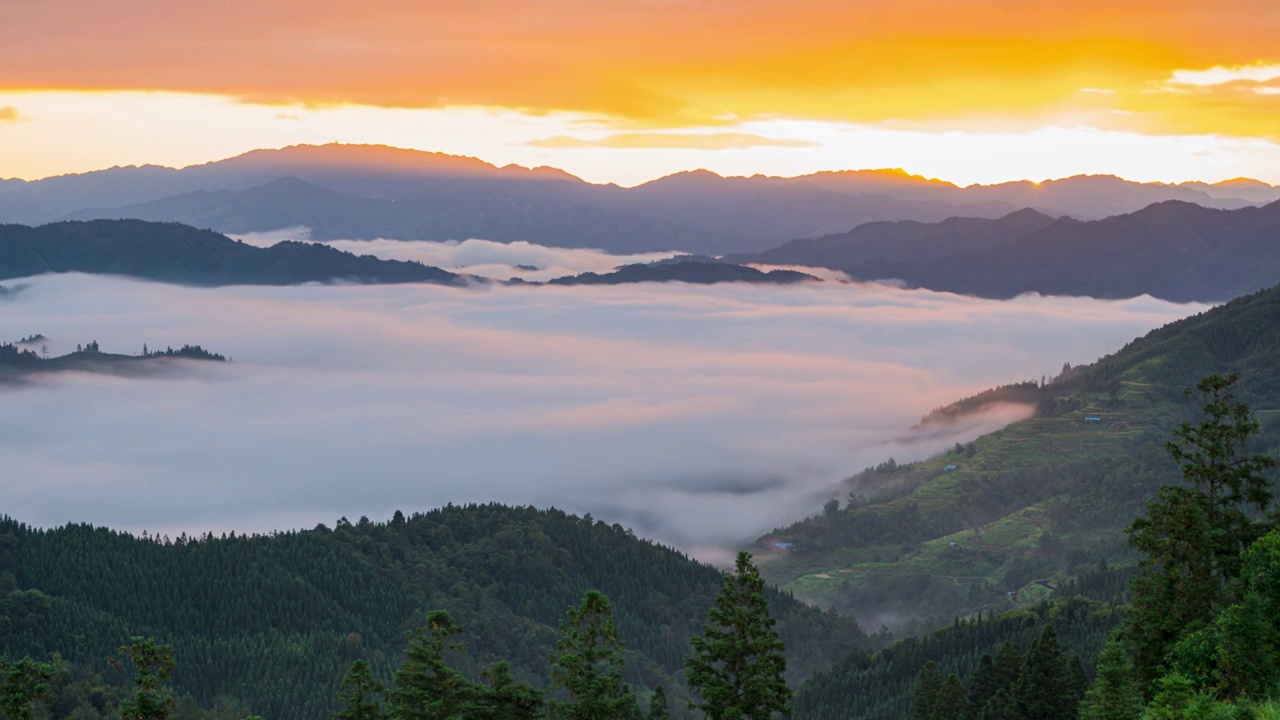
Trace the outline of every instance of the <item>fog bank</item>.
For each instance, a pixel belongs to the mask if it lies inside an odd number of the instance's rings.
[[[455,241],[395,240],[376,239],[372,240],[330,240],[323,243],[337,249],[359,255],[372,255],[387,260],[415,261],[454,272],[501,280],[517,278],[532,282],[543,282],[556,278],[588,272],[607,273],[620,265],[653,262],[686,253],[678,251],[617,255],[598,249],[550,247],[522,241],[506,243],[480,239]],[[311,232],[306,226],[275,231],[230,236],[262,248],[287,240],[307,241]]]
[[[74,374],[46,377],[30,388],[0,390],[0,503],[7,514],[41,526],[84,520],[139,532],[264,531],[431,508],[440,504],[490,501],[558,507],[635,527],[637,532],[708,556],[817,509],[833,483],[891,455],[902,461],[943,450],[951,437],[904,445],[903,431],[932,408],[997,384],[1054,374],[1065,362],[1088,362],[1160,324],[1205,309],[1142,298],[1126,301],[1031,297],[997,301],[863,284],[569,287],[448,288],[427,285],[188,288],[101,277],[62,275],[23,280],[30,287],[0,303],[0,340],[43,332],[54,355],[95,339],[107,353],[194,343],[235,358],[233,365],[194,364],[179,378],[130,379]],[[969,436],[1017,418],[1017,408],[980,419]]]

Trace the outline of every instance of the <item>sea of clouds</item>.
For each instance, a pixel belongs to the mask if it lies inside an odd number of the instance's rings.
[[[549,247],[522,241],[505,243],[481,239],[469,239],[461,241],[375,240],[331,240],[323,243],[337,249],[359,255],[371,255],[388,260],[414,261],[459,273],[500,280],[516,278],[532,282],[543,282],[556,278],[588,272],[606,273],[621,265],[654,262],[687,253],[677,251],[616,255],[598,249]],[[230,236],[246,243],[261,247],[267,247],[286,240],[309,241],[310,230],[304,226],[273,231]]]
[[[60,274],[23,280],[24,290],[0,302],[0,340],[43,332],[53,355],[95,339],[107,353],[196,343],[233,357],[233,364],[189,363],[177,375],[140,379],[64,373],[18,389],[0,387],[0,505],[8,515],[41,526],[83,521],[150,532],[265,531],[432,508],[445,503],[488,502],[555,506],[618,523],[706,558],[816,510],[843,478],[887,458],[918,459],[1020,417],[1026,410],[1011,407],[959,428],[950,436],[914,440],[906,430],[930,409],[996,384],[1053,374],[1064,363],[1089,362],[1156,326],[1204,309],[1143,298],[1125,301],[1029,297],[1000,302],[878,285],[827,282],[788,286],[648,284],[608,287],[443,287],[427,285],[190,288],[105,277]]]

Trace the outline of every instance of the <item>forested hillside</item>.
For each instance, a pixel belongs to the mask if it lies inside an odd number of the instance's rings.
[[[152,375],[173,369],[172,365],[163,361],[176,359],[221,362],[226,362],[226,357],[197,345],[185,345],[177,349],[168,346],[165,350],[150,351],[144,343],[142,354],[130,355],[103,352],[96,341],[77,345],[75,352],[49,358],[46,347],[43,354],[31,348],[43,345],[43,336],[33,336],[17,343],[0,342],[0,384],[19,382],[38,373],[74,371],[136,376]]]
[[[1277,457],[1254,451],[1262,425],[1252,407],[1240,400],[1238,375],[1209,374],[1186,392],[1193,414],[1171,431],[1165,449],[1178,466],[1180,478],[1164,484],[1126,527],[1137,565],[1110,568],[1103,562],[1053,591],[1052,600],[996,616],[980,614],[919,639],[909,639],[871,656],[855,652],[831,670],[809,679],[796,698],[797,716],[819,720],[830,718],[941,720],[960,718],[1070,720],[1246,719],[1275,717],[1280,708],[1280,513],[1276,492]]]
[[[335,527],[254,537],[142,538],[82,525],[39,531],[7,518],[0,525],[0,579],[6,598],[0,633],[0,654],[49,659],[54,653],[103,673],[102,663],[133,635],[145,635],[173,645],[177,663],[175,687],[207,706],[228,698],[271,720],[320,719],[333,708],[338,684],[353,659],[366,658],[377,676],[388,681],[406,645],[406,631],[421,624],[428,611],[446,609],[464,629],[469,652],[457,661],[473,677],[492,660],[510,660],[517,677],[545,685],[548,656],[556,641],[556,626],[589,588],[609,596],[626,651],[626,679],[642,693],[662,684],[681,713],[688,696],[680,676],[691,636],[700,630],[722,581],[719,571],[634,536],[626,528],[554,511],[488,505],[445,508],[384,523],[339,521]],[[768,594],[789,659],[788,674],[793,684],[868,641],[855,622],[803,605],[783,593]]]
[[[762,566],[762,573],[803,599],[858,616],[868,628],[920,619],[935,626],[959,615],[1020,608],[1046,597],[1057,586],[1105,558],[1115,564],[1133,560],[1123,530],[1161,485],[1177,478],[1177,467],[1162,449],[1171,428],[1189,415],[1182,391],[1210,372],[1239,372],[1241,397],[1255,408],[1263,424],[1259,447],[1272,452],[1280,444],[1280,288],[1242,298],[1152,332],[1093,364],[1067,369],[1056,379],[1007,387],[934,413],[922,426],[997,400],[1037,405],[1036,416],[916,464],[886,463],[848,478],[836,505],[828,504],[827,512],[761,538],[764,549],[783,542],[794,545]]]

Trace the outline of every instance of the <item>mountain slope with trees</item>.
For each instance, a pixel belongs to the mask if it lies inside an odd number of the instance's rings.
[[[1090,365],[1064,368],[1063,375],[1044,383],[1030,382],[986,394],[962,403],[971,412],[986,402],[1009,401],[1036,406],[1036,416],[916,463],[888,462],[850,477],[831,493],[839,500],[828,511],[760,539],[764,549],[791,542],[790,550],[761,565],[764,575],[801,598],[857,616],[867,627],[916,621],[932,626],[957,616],[1016,609],[1038,601],[1102,560],[1115,564],[1134,561],[1124,530],[1162,486],[1178,478],[1178,466],[1162,448],[1171,430],[1190,413],[1182,391],[1212,372],[1238,372],[1240,397],[1255,408],[1262,424],[1257,443],[1261,452],[1280,452],[1280,297],[1276,287],[1160,328]],[[924,420],[918,433],[962,411],[944,408]]]
[[[625,650],[627,683],[647,693],[662,684],[680,718],[689,695],[680,679],[691,637],[699,631],[723,581],[720,573],[675,551],[638,539],[622,527],[554,511],[486,505],[445,508],[384,523],[339,521],[335,527],[263,536],[135,537],[81,524],[41,531],[7,519],[0,523],[0,580],[6,610],[0,623],[0,653],[47,659],[57,652],[74,664],[94,666],[134,635],[152,636],[172,645],[179,663],[173,680],[178,691],[207,706],[224,697],[243,703],[271,720],[318,719],[333,708],[339,683],[354,659],[365,659],[377,677],[390,678],[404,648],[406,630],[422,625],[429,610],[446,610],[463,628],[469,651],[456,666],[473,679],[492,661],[508,660],[516,678],[544,686],[550,680],[546,660],[556,642],[556,625],[588,589],[607,593]],[[855,622],[801,604],[784,593],[766,593],[787,651],[789,681],[794,684],[869,640]]]
[[[859,652],[805,683],[796,706],[803,717],[932,720],[951,718],[1043,718],[1049,720],[1157,720],[1161,718],[1271,718],[1280,707],[1280,518],[1275,489],[1276,458],[1250,449],[1263,427],[1251,407],[1237,397],[1238,376],[1211,374],[1186,391],[1193,418],[1176,426],[1164,448],[1179,464],[1182,477],[1165,485],[1128,526],[1129,541],[1141,557],[1136,574],[1101,566],[1032,609],[960,621],[921,640],[909,639],[869,657]],[[1023,655],[1029,633],[1044,628]],[[1118,581],[1125,573],[1133,576],[1127,589]],[[1107,598],[1105,605],[1083,595]]]

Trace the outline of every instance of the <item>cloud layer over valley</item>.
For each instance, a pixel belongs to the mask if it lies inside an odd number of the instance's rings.
[[[617,255],[595,249],[550,247],[522,241],[506,243],[480,239],[469,239],[462,241],[376,240],[334,240],[323,243],[339,250],[360,255],[372,255],[385,260],[415,261],[454,272],[501,280],[517,278],[533,282],[543,282],[556,278],[588,272],[606,273],[620,265],[653,262],[684,253],[678,251]],[[305,226],[269,232],[251,233],[230,236],[261,248],[287,240],[307,241],[311,232]]]
[[[64,275],[30,278],[24,291],[0,302],[0,340],[44,333],[54,355],[94,339],[109,353],[195,342],[234,358],[232,365],[194,364],[179,378],[130,379],[72,374],[45,376],[34,386],[1,390],[5,411],[0,417],[0,504],[14,517],[42,526],[84,520],[137,531],[268,530],[430,508],[441,504],[491,501],[561,507],[624,525],[705,556],[817,509],[837,481],[891,455],[903,460],[933,453],[957,437],[902,444],[903,431],[930,409],[995,384],[1051,374],[1065,362],[1088,362],[1164,322],[1204,309],[1141,298],[1122,302],[1030,297],[1003,302],[871,285],[824,283],[790,287],[650,285],[599,288],[380,286],[186,288],[101,277]],[[1018,417],[1015,408],[966,429],[969,436]]]

